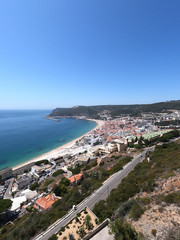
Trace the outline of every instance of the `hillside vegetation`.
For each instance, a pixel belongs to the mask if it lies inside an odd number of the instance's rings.
[[[122,114],[124,114],[139,115],[140,113],[151,112],[155,113],[159,112],[163,112],[172,109],[180,110],[180,101],[171,101],[169,102],[163,102],[151,104],[146,104],[126,105],[109,105],[89,106],[80,106],[69,108],[57,108],[52,111],[49,116],[53,117],[60,116],[62,117],[67,116],[71,117],[76,116],[85,116],[97,118],[99,113],[102,113],[103,111],[107,111],[113,116],[118,116]]]
[[[157,146],[155,151],[150,157],[151,160],[149,164],[147,160],[142,163],[139,163],[134,169],[126,178],[122,180],[122,182],[117,189],[112,190],[110,195],[106,201],[101,201],[95,205],[94,210],[95,213],[100,219],[102,221],[107,218],[111,218],[115,210],[122,204],[137,193],[141,191],[146,192],[152,192],[156,186],[155,181],[157,178],[167,176],[167,174],[171,173],[175,170],[180,169],[180,144],[176,143],[172,143],[168,144],[164,144],[161,146]]]
[[[175,143],[164,144],[156,147],[155,151],[150,156],[150,163],[146,160],[138,164],[130,174],[125,178],[122,181],[118,188],[111,191],[110,195],[106,201],[103,200],[96,204],[93,210],[95,214],[99,217],[100,221],[110,218],[114,221],[112,229],[115,234],[117,233],[116,225],[120,224],[122,228],[127,220],[132,223],[132,227],[138,229],[145,229],[143,233],[148,235],[154,240],[157,233],[162,237],[158,239],[178,240],[180,236],[180,231],[178,237],[171,238],[168,236],[177,232],[176,230],[179,223],[180,201],[180,193],[178,189],[180,189],[179,181],[180,159],[180,143]],[[153,225],[155,220],[160,225],[161,229],[157,227],[157,229],[147,227]],[[149,239],[138,236],[138,238],[134,237],[131,239]],[[169,208],[170,209],[168,213],[169,218],[165,215]],[[171,229],[167,229],[167,225],[172,227]],[[175,187],[171,189],[170,188],[174,183]],[[129,229],[129,225],[127,225],[126,230]],[[168,204],[175,204],[168,207]],[[164,210],[164,214],[160,212]],[[165,238],[167,234],[168,238]],[[141,221],[141,216],[143,217]],[[116,239],[121,239],[117,237]]]

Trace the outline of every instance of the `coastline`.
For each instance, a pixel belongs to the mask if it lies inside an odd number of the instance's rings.
[[[34,162],[49,158],[55,158],[61,155],[60,151],[61,151],[67,148],[71,148],[72,145],[74,145],[74,143],[90,133],[98,128],[100,128],[104,123],[104,121],[102,120],[91,119],[87,119],[85,120],[92,121],[93,121],[97,123],[96,127],[89,131],[83,135],[63,145],[48,152],[41,155],[37,157],[27,161],[12,168],[14,170],[15,170],[28,164]]]

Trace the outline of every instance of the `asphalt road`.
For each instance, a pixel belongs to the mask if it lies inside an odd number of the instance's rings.
[[[65,225],[72,219],[77,215],[77,213],[84,209],[86,207],[87,207],[92,210],[95,204],[101,200],[106,200],[109,195],[111,190],[115,188],[121,183],[122,179],[126,177],[134,168],[137,164],[143,160],[147,151],[146,149],[145,151],[140,154],[143,156],[138,156],[125,166],[124,165],[124,169],[114,174],[104,182],[102,186],[93,193],[87,198],[82,201],[78,206],[77,204],[77,210],[75,211],[73,210],[69,211],[67,215],[66,215],[62,218],[58,220],[53,224],[45,231],[40,234],[33,239],[35,240],[48,240],[48,238],[59,231],[61,227]]]

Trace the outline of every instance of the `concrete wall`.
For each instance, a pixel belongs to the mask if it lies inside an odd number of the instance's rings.
[[[36,162],[31,162],[33,163],[30,163],[21,167],[17,168],[18,169],[13,170],[13,175],[15,176],[19,174],[23,174],[25,170],[28,171],[32,170],[31,169],[31,165],[32,167],[35,163]]]

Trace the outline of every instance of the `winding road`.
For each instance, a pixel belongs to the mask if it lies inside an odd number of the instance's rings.
[[[114,189],[118,187],[122,180],[124,178],[131,172],[138,163],[144,160],[147,151],[149,151],[150,150],[145,150],[139,155],[126,165],[125,165],[123,169],[109,177],[103,184],[100,188],[93,192],[90,196],[85,199],[78,205],[77,206],[77,211],[71,210],[62,218],[58,220],[47,229],[43,232],[34,238],[34,240],[48,240],[48,238],[54,234],[55,234],[65,225],[72,219],[77,215],[77,213],[84,209],[86,207],[87,207],[92,210],[95,204],[101,200],[106,200],[109,195],[112,189]],[[151,151],[153,150],[152,148]]]

